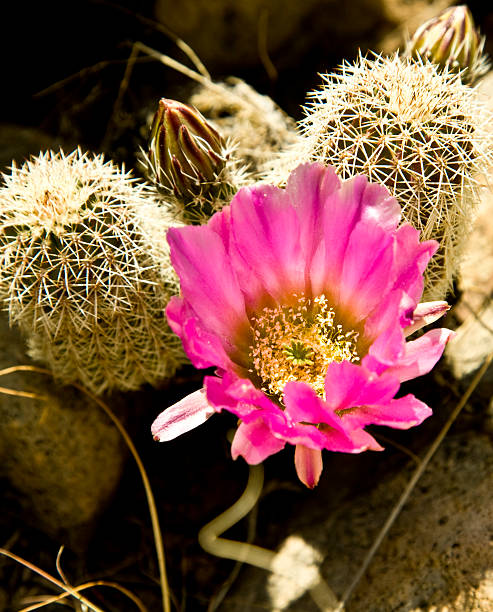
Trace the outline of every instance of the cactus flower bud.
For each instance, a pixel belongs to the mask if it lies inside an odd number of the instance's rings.
[[[449,7],[418,28],[411,40],[408,49],[408,54],[415,57],[423,57],[454,72],[464,71],[464,81],[470,84],[485,72],[486,62],[483,53],[484,39],[476,28],[469,8],[465,5]]]
[[[156,181],[161,187],[171,190],[179,200],[187,201],[206,194],[217,187],[218,178],[225,166],[227,157],[225,143],[222,137],[207,121],[199,111],[192,107],[173,100],[162,98],[152,123],[149,145],[149,160],[154,171]]]

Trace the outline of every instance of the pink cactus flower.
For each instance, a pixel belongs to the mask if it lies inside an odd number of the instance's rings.
[[[405,342],[408,334],[443,315],[449,307],[444,301],[417,305],[423,289],[423,271],[438,245],[435,241],[419,242],[419,233],[409,225],[399,227],[400,207],[383,186],[369,183],[363,175],[342,182],[332,169],[315,163],[299,166],[291,175],[285,189],[260,184],[239,191],[230,205],[214,215],[207,225],[168,230],[172,261],[181,281],[181,297],[173,298],[166,309],[170,325],[182,340],[186,353],[197,368],[216,367],[216,376],[205,376],[204,387],[160,414],[151,428],[156,440],[169,440],[204,422],[212,413],[228,410],[237,416],[240,422],[232,444],[232,457],[243,456],[248,463],[257,464],[289,443],[295,446],[295,465],[299,477],[309,488],[317,485],[322,469],[321,449],[352,453],[382,448],[364,428],[372,424],[404,429],[417,425],[431,414],[431,409],[412,395],[395,398],[402,382],[429,372],[438,360],[453,332],[435,328],[417,339]]]

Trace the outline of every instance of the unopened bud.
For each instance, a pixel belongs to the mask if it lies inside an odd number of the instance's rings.
[[[410,55],[416,57],[420,56],[452,71],[464,71],[465,81],[471,82],[484,72],[485,59],[482,55],[484,41],[475,25],[471,12],[465,4],[448,8],[418,28],[411,40],[408,51]]]
[[[177,198],[186,201],[206,194],[216,187],[218,178],[226,164],[225,143],[222,137],[207,121],[199,111],[192,107],[173,100],[162,98],[152,124],[149,145],[149,159],[155,175],[155,180],[161,187],[172,190]]]

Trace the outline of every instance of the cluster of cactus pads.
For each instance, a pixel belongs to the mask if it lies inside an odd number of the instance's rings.
[[[336,73],[323,75],[323,85],[311,94],[305,117],[294,130],[292,121],[241,82],[228,86],[213,85],[195,96],[198,105],[216,114],[216,127],[195,108],[170,99],[161,99],[151,127],[149,147],[144,156],[148,184],[137,182],[111,162],[76,151],[68,156],[49,152],[11,170],[0,190],[0,298],[11,319],[27,336],[32,356],[47,364],[62,382],[80,382],[94,392],[135,389],[145,382],[155,384],[172,374],[185,360],[179,340],[169,330],[164,312],[169,298],[180,290],[170,262],[164,234],[171,223],[204,223],[244,185],[258,178],[281,186],[298,163],[316,161],[332,165],[343,179],[361,173],[386,186],[402,205],[403,219],[421,231],[421,239],[435,238],[441,244],[425,276],[425,299],[443,299],[453,283],[485,173],[493,163],[492,118],[472,85],[487,69],[482,40],[466,7],[453,7],[421,26],[402,55],[363,57],[345,65]],[[262,133],[262,140],[276,142],[272,154],[248,133]],[[243,141],[232,145],[236,127]],[[216,129],[219,125],[228,131],[226,139]],[[220,122],[224,109],[228,109],[226,124]]]
[[[101,156],[92,156],[76,151],[69,155],[47,152],[19,167],[13,166],[11,174],[4,176],[4,185],[0,190],[0,297],[11,319],[27,336],[32,357],[46,363],[61,382],[79,382],[97,394],[114,389],[132,390],[147,382],[154,384],[171,375],[185,360],[180,343],[167,324],[164,310],[170,297],[178,292],[178,284],[166,252],[165,235],[169,222],[165,212],[149,196],[147,186],[137,183],[111,162],[105,162]]]

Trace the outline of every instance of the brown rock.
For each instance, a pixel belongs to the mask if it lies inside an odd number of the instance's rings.
[[[356,53],[358,48],[389,52],[402,45],[406,30],[412,30],[451,4],[453,0],[436,0],[431,3],[427,0],[355,0],[351,2],[329,2],[322,0],[307,0],[300,2],[293,0],[251,0],[247,2],[238,2],[234,0],[183,0],[178,4],[169,0],[156,0],[155,17],[189,44],[199,56],[210,71],[226,71],[232,73],[241,68],[264,64],[268,72],[270,61],[277,67],[298,66],[302,57],[316,48],[321,64],[328,55],[338,56]]]
[[[446,438],[394,524],[345,608],[346,612],[482,612],[493,609],[493,555],[491,521],[493,514],[493,447],[488,436],[472,432],[459,436]],[[278,530],[285,535],[278,548],[287,548],[286,544],[296,538],[298,548],[303,540],[310,564],[318,556],[324,558],[320,569],[325,580],[339,598],[351,582],[378,533],[410,478],[412,465],[396,475],[387,477],[366,494],[358,496],[336,508],[329,499],[321,499],[316,490],[292,520],[297,529],[288,522]],[[223,612],[238,612],[249,609],[286,610],[293,612],[319,612],[308,593],[297,599],[290,599],[286,581],[264,571],[248,568],[240,576],[240,581],[219,610]],[[322,506],[327,508],[325,519],[320,519]],[[300,575],[302,567],[293,569]],[[291,589],[294,596],[299,596],[295,589]]]
[[[120,435],[101,408],[84,394],[71,387],[57,387],[49,376],[26,371],[0,377],[0,385],[7,388],[33,392],[47,399],[31,399],[0,393],[0,475],[7,478],[19,494],[21,504],[25,511],[25,520],[71,548],[83,546],[98,515],[105,507],[118,485],[127,453]],[[23,351],[23,341],[15,330],[10,329],[3,316],[0,320],[0,369],[31,363]],[[111,402],[112,408],[116,411],[115,402]]]

